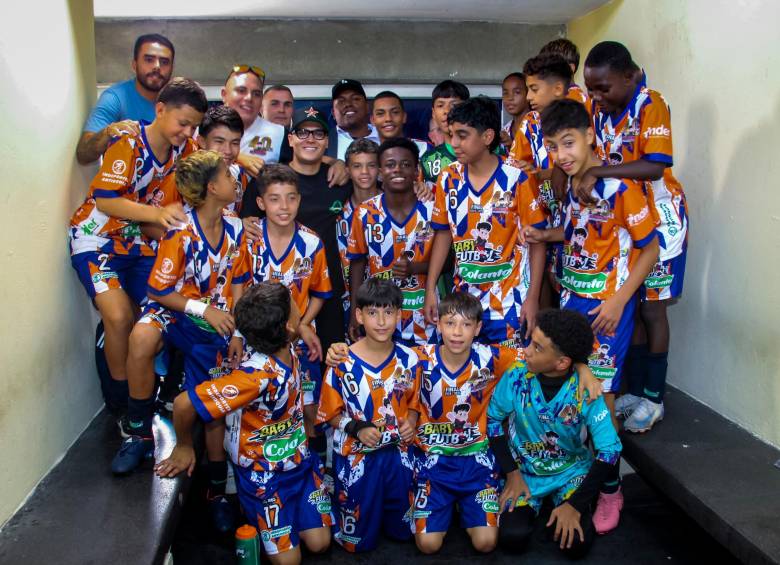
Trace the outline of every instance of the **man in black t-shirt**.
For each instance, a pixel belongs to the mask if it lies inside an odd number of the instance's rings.
[[[322,162],[327,147],[329,128],[325,116],[313,107],[295,111],[293,115],[291,131],[287,138],[294,154],[289,166],[298,173],[301,199],[297,217],[298,222],[316,232],[323,241],[329,273],[333,289],[333,298],[327,300],[316,319],[317,332],[325,352],[331,343],[344,341],[344,329],[341,296],[345,293],[337,242],[337,218],[352,191],[351,183],[329,187],[328,182],[328,165]],[[257,201],[257,190],[253,180],[244,194],[241,211],[242,218],[261,216]]]

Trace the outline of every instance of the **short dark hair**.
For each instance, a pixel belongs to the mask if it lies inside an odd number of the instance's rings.
[[[133,59],[136,60],[143,45],[149,43],[159,43],[168,48],[171,52],[171,59],[175,59],[175,49],[171,41],[166,37],[160,34],[153,33],[151,34],[145,34],[138,37],[135,42],[133,53]]]
[[[567,62],[559,54],[541,54],[527,60],[523,68],[523,73],[527,76],[535,76],[546,81],[561,81],[568,87],[572,80],[573,74]]]
[[[394,148],[403,148],[410,151],[414,159],[415,165],[419,165],[419,147],[412,141],[405,137],[398,137],[400,138],[389,139],[382,142],[378,149],[378,159],[381,160],[382,153]]]
[[[494,101],[487,97],[480,95],[469,99],[464,102],[453,107],[448,114],[448,123],[452,124],[456,122],[475,128],[480,134],[490,129],[494,131],[494,138],[489,147],[491,152],[496,150],[500,143],[501,120],[498,108]]]
[[[202,88],[194,81],[190,79],[181,77],[175,77],[168,82],[158,93],[157,101],[169,105],[180,107],[186,105],[190,106],[200,113],[205,113],[208,109],[208,100]]]
[[[516,78],[522,82],[525,87],[525,74],[521,72],[511,72],[502,80],[502,84],[511,78]]]
[[[257,195],[261,197],[265,195],[268,187],[273,184],[290,184],[298,188],[298,175],[293,169],[286,165],[278,164],[270,164],[265,166],[256,179]]]
[[[551,340],[555,347],[561,354],[570,358],[573,363],[587,363],[589,355],[593,352],[594,335],[587,318],[581,313],[571,310],[547,309],[539,313],[536,320],[536,324],[540,331]]]
[[[394,92],[389,90],[385,90],[375,95],[373,101],[375,101],[384,98],[395,98],[399,103],[401,109],[405,111],[404,105],[403,101],[399,95]]]
[[[355,299],[356,303],[356,307],[360,309],[371,306],[378,307],[385,307],[389,306],[397,309],[401,308],[403,301],[402,293],[398,287],[389,279],[383,279],[376,277],[371,277],[362,284],[356,293]]]
[[[289,319],[291,310],[291,297],[289,289],[277,282],[271,281],[263,281],[248,288],[236,304],[234,310],[236,326],[251,347],[261,353],[269,355],[278,351],[289,343],[291,337],[287,331],[286,324]]]
[[[292,97],[293,95],[291,90],[288,86],[284,85],[278,84],[277,85],[273,85],[266,88],[263,94],[264,97],[267,93],[271,92],[276,91],[284,91],[288,92]]]
[[[470,98],[470,93],[468,87],[462,83],[448,79],[437,84],[432,91],[432,102],[435,102],[439,98],[458,98],[464,101]]]
[[[225,105],[217,105],[208,109],[203,118],[199,127],[198,132],[199,136],[207,137],[213,129],[219,126],[225,126],[231,131],[243,136],[244,130],[243,122],[237,111]]]
[[[540,54],[555,54],[559,55],[569,64],[574,66],[575,72],[578,69],[580,60],[580,54],[576,45],[568,39],[564,38],[560,38],[549,42],[543,46],[539,53]]]
[[[595,45],[588,54],[585,60],[585,66],[593,68],[606,67],[619,73],[634,72],[640,69],[633,60],[629,51],[623,44],[613,41],[605,41]]]
[[[350,143],[346,150],[344,160],[348,164],[350,159],[353,155],[364,154],[369,154],[376,155],[378,160],[379,145],[372,140],[365,138],[360,138]]]
[[[476,297],[467,292],[455,292],[446,296],[439,302],[438,309],[438,314],[439,318],[448,315],[460,315],[470,320],[478,322],[482,320],[483,310],[481,303]]]
[[[541,121],[542,133],[544,137],[550,137],[565,129],[574,129],[585,131],[592,126],[590,116],[582,103],[569,99],[563,99],[555,101],[542,112],[541,117]]]

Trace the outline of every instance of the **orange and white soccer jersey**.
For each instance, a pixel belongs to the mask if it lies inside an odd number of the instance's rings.
[[[207,422],[227,416],[225,441],[227,452],[235,464],[263,472],[287,471],[296,467],[310,455],[303,420],[303,409],[299,363],[295,354],[291,351],[291,367],[273,356],[251,351],[251,355],[241,363],[239,368],[220,378],[205,382],[187,392],[200,418]]]
[[[403,452],[407,448],[401,443],[398,429],[399,419],[406,418],[410,407],[415,404],[420,384],[418,368],[419,358],[415,350],[396,343],[393,350],[385,361],[378,366],[374,367],[357,356],[350,349],[347,360],[336,367],[329,368],[324,379],[318,414],[318,423],[324,423],[340,415],[347,419],[372,422],[382,434],[381,441],[372,449],[349,435],[344,430],[347,420],[333,431],[334,450],[345,456],[368,453],[389,445],[398,445]]]
[[[388,211],[384,193],[360,204],[353,215],[347,251],[348,260],[366,259],[368,276],[391,280],[401,289],[403,297],[402,313],[398,328],[400,338],[408,344],[426,344],[435,339],[435,327],[426,323],[422,310],[425,296],[426,274],[413,274],[401,280],[392,276],[393,264],[401,257],[405,256],[413,263],[427,263],[430,259],[433,236],[431,224],[433,203],[419,201],[403,223],[398,223]]]
[[[604,300],[614,295],[627,279],[637,257],[637,250],[651,242],[656,236],[657,219],[651,210],[652,204],[641,185],[630,179],[598,179],[591,193],[597,204],[584,208],[569,185],[565,209],[563,259],[563,274],[560,283],[564,288],[580,296],[593,299]]]
[[[597,111],[594,116],[597,149],[601,158],[613,165],[631,162],[640,159],[661,163],[667,166],[661,179],[645,182],[645,186],[650,190],[661,223],[659,227],[660,260],[668,260],[681,254],[686,247],[688,223],[686,204],[682,186],[672,173],[673,157],[671,119],[669,107],[660,93],[640,85],[625,110],[616,116]]]
[[[327,300],[332,294],[332,288],[328,272],[323,242],[313,231],[300,224],[295,223],[295,232],[285,252],[278,259],[273,253],[268,237],[267,219],[263,218],[260,222],[260,228],[263,235],[262,239],[248,242],[251,277],[254,283],[265,281],[277,281],[291,290],[292,297],[298,307],[301,314],[305,313],[309,305],[311,295]]]
[[[591,111],[591,100],[587,94],[578,84],[572,83],[569,87],[566,96],[567,99],[571,99],[584,105],[589,112]]]
[[[163,296],[175,291],[189,299],[201,301],[225,311],[231,311],[233,304],[231,285],[245,283],[249,278],[249,263],[241,220],[223,216],[223,235],[218,247],[213,249],[205,236],[199,223],[197,210],[191,209],[185,212],[187,219],[183,225],[167,232],[160,243],[155,263],[149,278],[148,289],[154,295]]]
[[[519,313],[523,298],[530,284],[527,247],[519,245],[518,231],[521,226],[547,227],[547,220],[538,202],[537,192],[538,182],[534,176],[499,160],[495,172],[483,187],[474,187],[469,180],[468,167],[458,162],[453,163],[440,174],[435,192],[432,226],[434,230],[451,230],[456,260],[455,290],[467,291],[479,299],[487,316],[492,320],[504,320],[515,329],[519,329]]]
[[[521,161],[528,163],[532,163],[536,170],[545,170],[553,167],[552,155],[548,151],[545,145],[542,132],[540,114],[534,110],[526,114],[517,133],[514,138],[508,159],[510,163],[515,163]]]
[[[177,159],[190,153],[196,149],[195,143],[190,139],[180,146],[172,147],[165,162],[159,162],[151,150],[146,137],[146,125],[141,123],[139,135],[124,133],[113,141],[104,154],[100,169],[92,181],[87,198],[72,216],[70,226],[70,238],[71,254],[96,251],[121,255],[133,255],[154,256],[158,243],[144,237],[137,222],[109,216],[97,209],[96,198],[125,198],[134,202],[160,207],[177,200],[178,195],[170,193],[175,190],[175,182],[164,182],[173,173]]]
[[[487,427],[487,411],[492,393],[503,374],[524,357],[523,350],[512,347],[504,347],[474,343],[469,358],[461,368],[451,373],[443,363],[440,352],[441,345],[430,345],[417,348],[420,356],[421,384],[418,404],[411,407],[420,413],[417,425],[416,445],[427,453],[449,455],[472,455],[486,450],[488,446]]]
[[[231,164],[229,169],[231,174],[235,181],[236,189],[236,198],[234,202],[225,207],[226,210],[233,213],[238,216],[240,214],[243,196],[251,179],[245,169],[236,163]]]

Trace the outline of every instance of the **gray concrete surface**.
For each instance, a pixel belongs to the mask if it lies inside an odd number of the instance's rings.
[[[510,72],[520,70],[525,60],[536,53],[544,43],[561,35],[565,30],[564,25],[538,25],[477,22],[435,22],[336,20],[277,20],[247,19],[197,20],[146,19],[142,20],[95,20],[97,83],[111,83],[128,78],[134,38],[144,33],[162,33],[173,41],[177,51],[175,74],[190,77],[204,84],[223,84],[229,67],[237,63],[257,64],[266,70],[270,82],[301,83],[331,83],[342,77],[374,82],[403,83],[435,83],[448,77],[468,83],[494,83]]]

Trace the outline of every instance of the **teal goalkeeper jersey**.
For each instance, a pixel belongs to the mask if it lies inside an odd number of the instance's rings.
[[[488,436],[503,436],[503,422],[508,419],[508,433],[510,446],[523,475],[550,477],[566,473],[586,474],[594,458],[584,441],[588,431],[592,439],[596,459],[612,465],[619,459],[622,445],[611,421],[609,411],[602,397],[588,404],[578,395],[579,376],[575,373],[569,377],[553,399],[546,401],[536,375],[528,372],[525,362],[517,364],[503,375],[494,392],[488,408]]]

